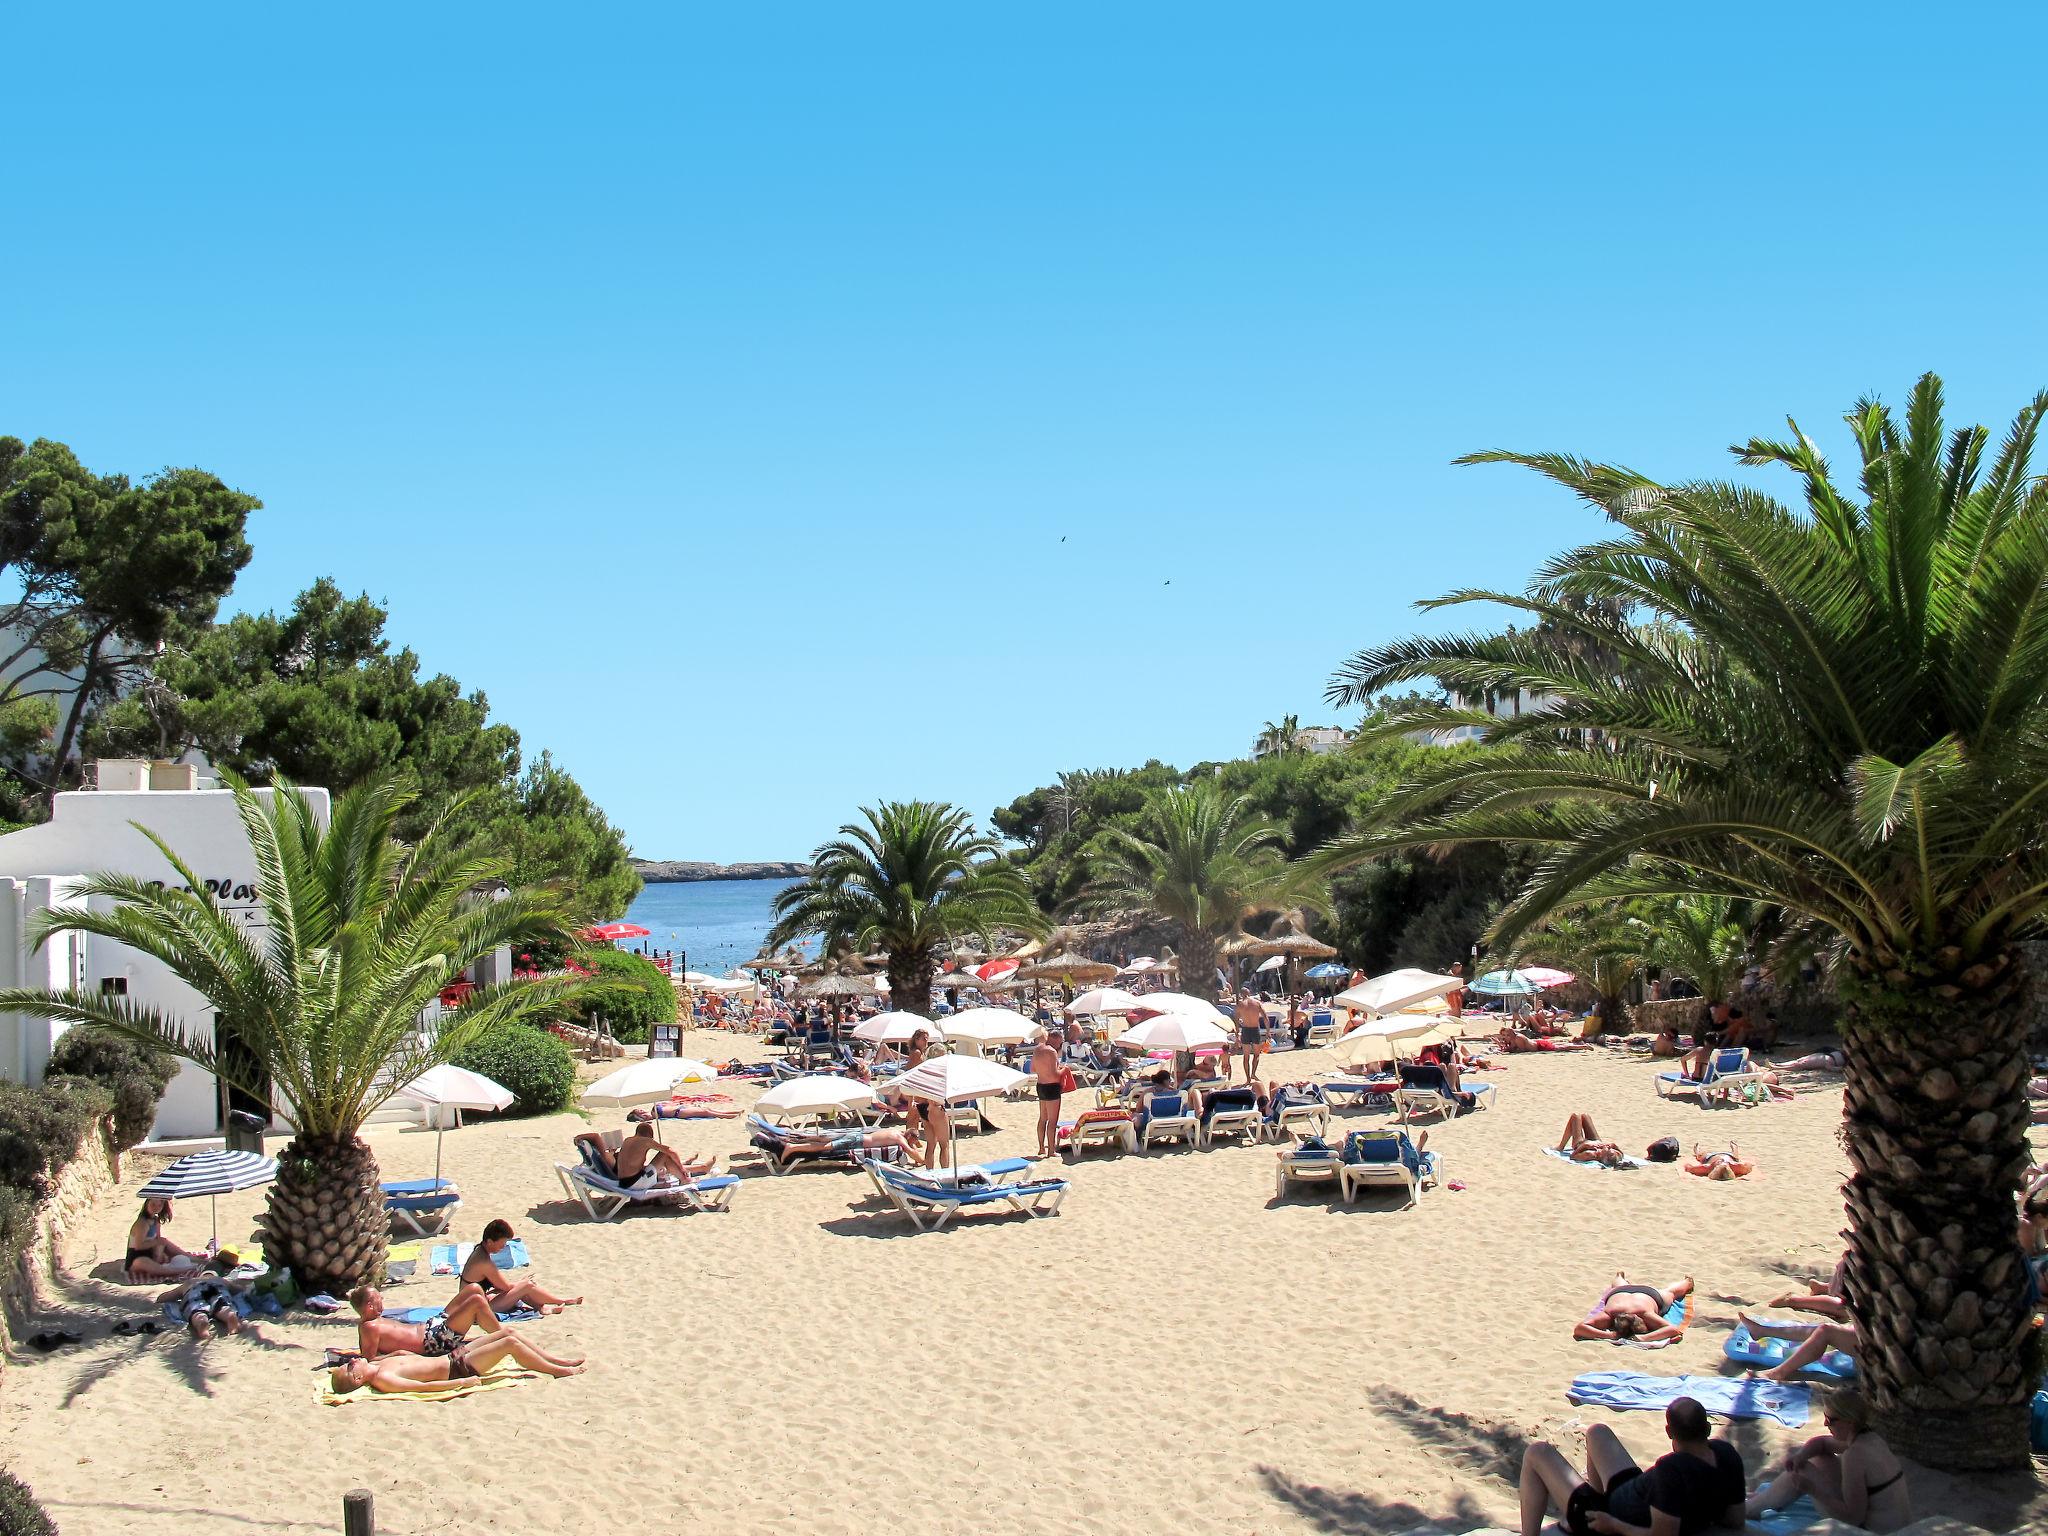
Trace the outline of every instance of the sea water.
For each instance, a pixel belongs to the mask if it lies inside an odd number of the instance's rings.
[[[652,930],[648,938],[626,941],[621,948],[684,951],[688,968],[719,976],[758,954],[774,919],[774,897],[796,882],[788,879],[764,879],[658,883],[647,884],[624,916],[625,920]]]

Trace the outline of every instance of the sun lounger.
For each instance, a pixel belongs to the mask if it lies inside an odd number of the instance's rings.
[[[587,1163],[573,1166],[556,1162],[555,1168],[566,1194],[580,1203],[593,1220],[611,1221],[631,1205],[672,1205],[705,1212],[727,1210],[741,1180],[730,1174],[705,1176],[682,1184],[671,1182],[632,1187],[623,1186]]]
[[[1693,1091],[1702,1104],[1731,1097],[1740,1089],[1762,1080],[1761,1074],[1751,1070],[1749,1052],[1746,1047],[1722,1047],[1711,1054],[1703,1076],[1695,1080],[1681,1071],[1657,1073],[1656,1090],[1659,1097],[1669,1098],[1684,1090]]]
[[[1318,1010],[1312,1015],[1306,1037],[1307,1047],[1314,1048],[1332,1043],[1340,1036],[1340,1029],[1333,1014],[1326,1010]]]
[[[1375,1099],[1391,1103],[1393,1094],[1399,1086],[1398,1079],[1391,1077],[1362,1078],[1343,1076],[1318,1079],[1315,1085],[1331,1108],[1336,1108],[1347,1099],[1353,1107],[1369,1107]]]
[[[1404,1190],[1407,1204],[1414,1205],[1420,1189],[1437,1183],[1439,1175],[1437,1154],[1417,1151],[1404,1131],[1358,1131],[1346,1135],[1338,1174],[1345,1200],[1355,1200],[1359,1190],[1371,1186],[1394,1186]]]
[[[1318,1137],[1326,1132],[1330,1115],[1329,1107],[1316,1086],[1310,1085],[1303,1090],[1277,1089],[1270,1099],[1262,1129],[1267,1140],[1280,1142],[1295,1134]]]
[[[852,1167],[864,1157],[882,1158],[883,1153],[863,1150],[864,1129],[857,1127],[840,1130],[783,1127],[776,1125],[757,1114],[748,1114],[749,1144],[762,1153],[771,1171],[779,1175],[801,1166],[824,1163],[837,1163]],[[825,1146],[815,1146],[821,1139],[830,1143]],[[892,1159],[898,1155],[892,1150],[887,1155]]]
[[[1190,1108],[1186,1095],[1179,1092],[1156,1093],[1148,1100],[1144,1111],[1138,1118],[1140,1145],[1147,1148],[1157,1139],[1180,1139],[1191,1147],[1199,1145],[1200,1125],[1198,1117]]]
[[[878,1193],[888,1199],[889,1193],[876,1169],[880,1167],[896,1167],[906,1174],[926,1182],[964,1188],[989,1187],[1029,1171],[1032,1165],[1028,1159],[1015,1157],[961,1165],[956,1168],[919,1168],[889,1163],[877,1157],[864,1154],[859,1160],[860,1166],[867,1172]]]
[[[1136,1151],[1138,1147],[1136,1119],[1127,1108],[1116,1107],[1098,1107],[1081,1112],[1074,1121],[1060,1123],[1059,1134],[1069,1152],[1077,1156],[1090,1145],[1114,1145],[1126,1152]]]
[[[1061,1178],[1024,1183],[964,1183],[941,1181],[866,1157],[861,1162],[887,1199],[920,1231],[937,1231],[964,1208],[997,1205],[1033,1217],[1049,1217],[1057,1212],[1069,1187]]]
[[[1341,1165],[1336,1152],[1316,1138],[1309,1139],[1279,1154],[1276,1165],[1275,1199],[1285,1199],[1290,1182],[1314,1182],[1335,1187]]]
[[[391,1222],[420,1237],[430,1237],[446,1231],[453,1212],[461,1207],[460,1193],[453,1181],[426,1179],[384,1182],[381,1186],[385,1213]]]
[[[1200,1128],[1202,1144],[1213,1148],[1221,1138],[1237,1135],[1256,1141],[1262,1138],[1265,1120],[1254,1096],[1248,1090],[1218,1091],[1204,1097]]]

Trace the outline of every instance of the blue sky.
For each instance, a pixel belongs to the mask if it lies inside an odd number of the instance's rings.
[[[0,245],[0,433],[62,438],[103,471],[198,463],[265,499],[236,606],[276,607],[323,573],[390,604],[391,630],[573,770],[648,857],[791,857],[874,798],[936,797],[986,811],[1064,768],[1236,755],[1269,716],[1327,720],[1322,687],[1347,652],[1419,625],[1408,604],[1454,585],[1510,585],[1593,524],[1566,499],[1509,470],[1450,468],[1455,454],[1487,446],[1570,448],[1672,476],[1723,471],[1725,445],[1797,414],[1822,440],[1859,393],[1897,397],[1927,367],[1949,378],[1953,413],[2000,424],[2048,377],[2037,275],[2045,225],[2034,106],[2044,23],[2020,9],[1912,8],[1379,7],[1354,4],[519,8],[33,10],[9,20],[4,153],[11,229]]]

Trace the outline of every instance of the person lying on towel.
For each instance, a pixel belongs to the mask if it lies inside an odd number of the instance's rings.
[[[459,1345],[446,1355],[435,1356],[401,1353],[374,1360],[359,1358],[344,1362],[330,1372],[332,1388],[338,1394],[364,1387],[383,1392],[431,1392],[459,1387],[464,1382],[477,1379],[508,1358],[521,1367],[558,1378],[582,1373],[588,1367],[581,1358],[559,1358],[546,1354],[514,1331],[507,1329]]]
[[[1663,1314],[1695,1288],[1691,1275],[1664,1289],[1630,1282],[1625,1273],[1618,1271],[1611,1286],[1572,1332],[1575,1340],[1632,1340],[1639,1343],[1654,1343],[1682,1336],[1683,1327],[1666,1323]]]

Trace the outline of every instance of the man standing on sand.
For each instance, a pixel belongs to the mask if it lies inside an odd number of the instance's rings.
[[[1055,1040],[1061,1037],[1058,1031],[1049,1031],[1041,1035],[1032,1053],[1032,1072],[1035,1079],[1038,1108],[1036,1156],[1050,1158],[1057,1154],[1058,1119],[1063,1091],[1063,1070]]]
[[[1266,1022],[1264,1009],[1248,986],[1241,994],[1235,1009],[1239,1049],[1244,1065],[1245,1081],[1248,1085],[1256,1080],[1264,1027]]]

